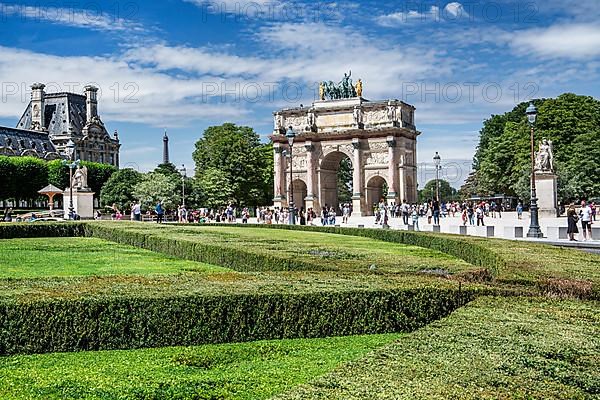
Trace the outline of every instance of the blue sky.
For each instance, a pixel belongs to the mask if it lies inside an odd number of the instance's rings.
[[[397,98],[415,105],[417,127],[422,133],[418,142],[419,179],[421,184],[433,176],[433,167],[428,165],[436,150],[447,163],[444,174],[457,185],[466,176],[482,121],[490,115],[510,110],[516,103],[535,97],[554,97],[566,91],[599,97],[600,45],[600,10],[597,0],[491,1],[397,1],[285,2],[274,0],[48,1],[0,2],[0,70],[1,86],[0,124],[14,126],[29,100],[29,86],[36,81],[47,83],[49,91],[60,90],[80,92],[87,83],[95,83],[101,90],[99,112],[109,131],[118,130],[122,141],[121,164],[148,171],[161,161],[162,131],[167,128],[171,141],[171,160],[190,167],[192,147],[207,126],[229,121],[254,127],[266,141],[273,128],[272,113],[276,109],[310,103],[315,97],[316,81],[340,79],[347,70],[364,82],[364,97],[374,100]]]

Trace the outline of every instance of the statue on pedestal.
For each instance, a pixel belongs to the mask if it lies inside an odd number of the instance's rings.
[[[548,141],[545,137],[539,145],[539,149],[535,156],[535,172],[547,172],[554,173],[553,156],[553,152],[552,141]]]
[[[78,166],[74,174],[73,173],[72,187],[75,189],[87,189],[88,187],[87,185],[88,171],[86,166]]]

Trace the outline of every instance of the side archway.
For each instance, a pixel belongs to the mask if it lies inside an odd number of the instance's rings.
[[[294,204],[298,209],[302,208],[306,209],[306,204],[305,199],[307,195],[307,186],[305,182],[301,179],[294,179],[292,182],[292,187]]]

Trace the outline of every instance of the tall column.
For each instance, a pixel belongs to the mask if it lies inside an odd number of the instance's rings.
[[[406,180],[406,173],[405,166],[403,160],[402,160],[401,164],[399,167],[399,200],[401,204],[404,200],[408,201],[407,197]],[[404,156],[401,157],[404,158]]]
[[[279,143],[274,143],[274,199],[273,199],[275,207],[281,207],[284,196],[282,190],[284,189],[283,176],[283,164],[282,155],[283,149]]]
[[[314,186],[315,173],[313,156],[314,158],[314,146],[311,141],[307,141],[304,145],[306,150],[306,178],[307,194],[304,200],[305,200],[306,209],[313,208],[313,210],[315,206],[314,202],[315,198],[314,193],[315,193]]]
[[[398,195],[398,172],[396,158],[396,142],[393,136],[387,136],[388,152],[388,179],[389,183],[387,200],[388,204],[394,203],[398,203],[397,199]]]
[[[31,96],[32,118],[32,122],[31,129],[36,130],[43,130],[45,120],[44,116],[45,104],[45,93],[44,91],[45,85],[40,83],[34,83],[31,87],[32,91]]]
[[[360,216],[364,215],[363,211],[364,197],[364,185],[362,179],[362,162],[360,141],[357,137],[352,140],[353,150],[353,158],[352,162],[353,166],[353,190],[352,203],[353,205],[352,216]]]

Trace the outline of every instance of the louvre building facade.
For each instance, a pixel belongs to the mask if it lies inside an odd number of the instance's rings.
[[[98,114],[97,94],[98,90],[95,86],[85,86],[84,95],[64,92],[56,93],[44,93],[45,85],[37,83],[32,86],[31,100],[15,128],[5,127],[0,127],[0,155],[17,156],[33,156],[48,160],[68,157],[66,150],[67,143],[71,140],[76,144],[74,159],[104,163],[119,167],[119,154],[120,144],[117,131],[111,136],[107,131]]]

